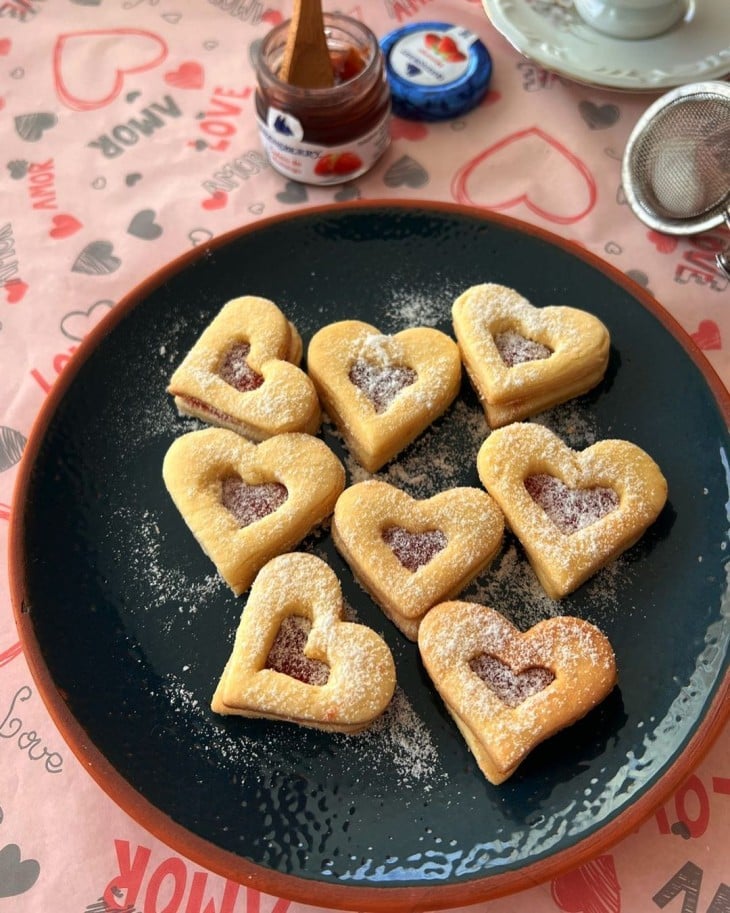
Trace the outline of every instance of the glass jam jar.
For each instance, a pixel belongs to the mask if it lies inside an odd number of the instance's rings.
[[[390,91],[383,54],[375,35],[359,21],[341,14],[324,13],[325,34],[335,76],[335,86],[315,89],[297,87],[282,80],[278,76],[287,40],[289,21],[281,23],[264,38],[256,54],[257,79],[256,108],[261,141],[272,166],[289,179],[309,184],[328,185],[349,181],[368,171],[382,155],[390,141],[389,127],[391,108]]]

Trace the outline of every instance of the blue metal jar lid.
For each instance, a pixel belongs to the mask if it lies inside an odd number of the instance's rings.
[[[465,28],[442,22],[419,22],[394,30],[381,40],[392,96],[394,114],[401,117],[422,120],[444,120],[464,113],[477,105],[486,94],[492,71],[492,61],[487,49],[476,34]]]

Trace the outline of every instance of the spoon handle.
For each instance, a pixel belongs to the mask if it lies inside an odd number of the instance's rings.
[[[334,76],[325,35],[321,0],[294,0],[294,6],[281,68],[279,75],[284,82],[303,88],[326,88],[334,85]]]

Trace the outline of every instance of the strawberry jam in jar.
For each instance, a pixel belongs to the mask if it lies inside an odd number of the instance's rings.
[[[325,88],[302,88],[278,78],[289,29],[289,21],[281,23],[264,38],[256,53],[257,80],[256,107],[260,137],[272,167],[291,180],[310,184],[327,185],[349,181],[367,172],[381,156],[389,144],[390,92],[383,55],[375,35],[359,21],[341,14],[324,13],[325,34],[333,68],[334,86]]]

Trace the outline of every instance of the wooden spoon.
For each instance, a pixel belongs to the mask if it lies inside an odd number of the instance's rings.
[[[334,86],[334,75],[325,36],[321,0],[294,0],[293,12],[282,63],[279,75],[282,80],[292,85],[303,88],[326,88]]]

